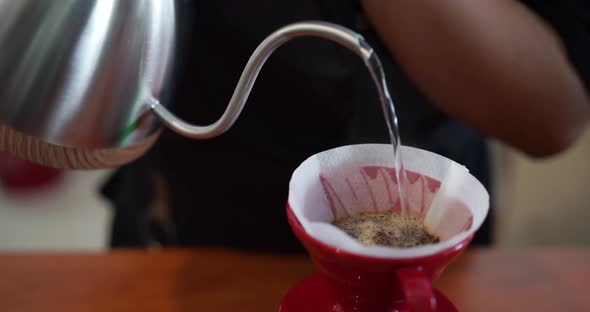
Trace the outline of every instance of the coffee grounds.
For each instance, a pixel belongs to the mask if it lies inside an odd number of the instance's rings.
[[[357,240],[366,245],[379,245],[389,247],[407,248],[427,244],[439,242],[439,238],[429,233],[422,221],[411,217],[402,216],[394,213],[363,213],[336,220],[333,224]]]

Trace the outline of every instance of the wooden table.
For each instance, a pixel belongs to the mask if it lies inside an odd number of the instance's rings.
[[[296,282],[315,271],[306,257],[263,254],[218,250],[167,250],[163,251],[119,251],[102,254],[0,254],[0,311],[20,312],[31,311],[171,311],[275,311],[282,297]],[[590,249],[536,249],[532,250],[470,250],[451,265],[437,285],[463,311],[590,311]]]

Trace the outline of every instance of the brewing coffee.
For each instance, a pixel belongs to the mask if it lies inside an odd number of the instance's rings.
[[[381,212],[377,213],[371,212],[367,212],[354,215],[336,220],[333,224],[348,234],[362,243],[368,245],[378,245],[390,247],[398,247],[402,248],[413,247],[426,244],[439,242],[439,238],[429,232],[422,221],[411,217],[408,217],[393,213]]]

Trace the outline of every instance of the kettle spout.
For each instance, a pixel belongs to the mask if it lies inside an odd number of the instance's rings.
[[[152,97],[150,105],[152,110],[167,127],[179,134],[194,139],[209,139],[220,135],[232,127],[242,111],[256,79],[262,67],[273,52],[283,44],[292,39],[308,36],[319,37],[335,42],[353,51],[363,59],[366,65],[370,61],[374,51],[365,41],[361,35],[349,29],[332,23],[310,21],[296,23],[285,26],[275,31],[262,42],[252,54],[243,71],[234,92],[224,113],[215,123],[205,126],[194,125],[186,122],[176,116],[172,113],[156,99]]]

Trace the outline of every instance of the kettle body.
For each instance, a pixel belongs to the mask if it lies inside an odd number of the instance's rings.
[[[173,58],[175,33],[174,0],[66,0],[54,1],[20,0],[16,1],[0,1],[0,45],[2,49],[0,60],[0,122],[16,131],[29,135],[50,144],[89,150],[128,147],[153,134],[157,128],[157,121],[150,113],[149,99],[156,96],[163,105],[162,95],[166,92]]]

